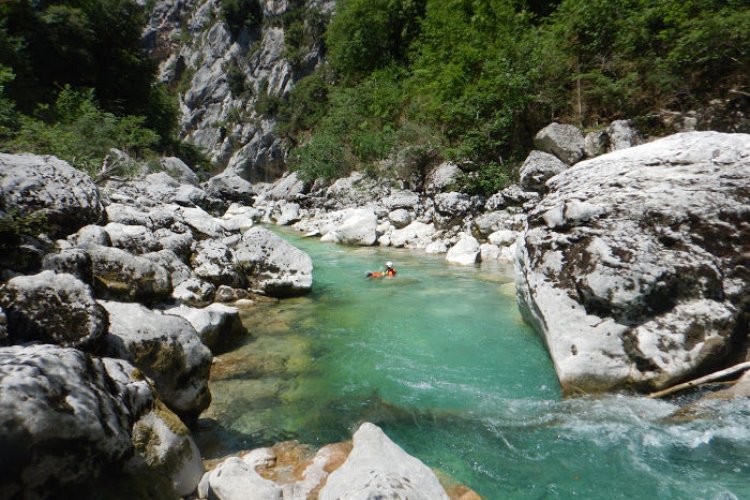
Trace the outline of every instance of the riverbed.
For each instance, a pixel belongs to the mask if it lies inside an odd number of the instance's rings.
[[[206,459],[291,439],[317,446],[348,439],[359,422],[370,421],[380,426],[395,442],[430,466],[471,487],[487,499],[525,498],[750,498],[750,404],[746,399],[717,405],[711,418],[675,424],[668,417],[678,408],[674,403],[621,395],[562,399],[552,364],[539,336],[522,321],[515,302],[512,269],[501,266],[464,267],[445,264],[443,257],[391,249],[342,247],[285,233],[287,239],[310,254],[314,263],[314,291],[305,297],[257,305],[245,311],[243,319],[252,335],[230,352],[216,357],[210,382],[214,402],[201,419],[196,438]],[[399,275],[392,279],[369,280],[365,276],[368,271],[381,270],[386,260],[394,261]]]

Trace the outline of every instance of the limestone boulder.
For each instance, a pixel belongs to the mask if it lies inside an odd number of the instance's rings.
[[[205,190],[211,195],[220,199],[231,202],[237,202],[245,204],[252,205],[256,195],[254,188],[248,181],[236,174],[230,171],[226,171],[222,173],[210,178],[204,185]]]
[[[521,187],[528,191],[533,191],[542,192],[546,191],[545,185],[548,179],[567,169],[569,167],[556,157],[548,153],[540,151],[534,150],[529,155],[524,162],[520,170],[520,181]]]
[[[405,209],[414,210],[419,203],[419,197],[416,192],[405,190],[401,190],[399,191],[394,191],[387,197],[383,201],[384,206],[390,210],[401,209]]]
[[[110,222],[104,228],[108,235],[112,246],[137,255],[158,251],[162,249],[161,245],[151,230],[144,226],[138,225],[128,225]]]
[[[198,244],[196,251],[191,260],[195,276],[216,286],[225,285],[233,287],[242,287],[245,283],[244,278],[238,267],[234,252],[225,243],[215,240],[204,240]]]
[[[108,314],[95,300],[90,287],[70,274],[57,274],[51,271],[44,271],[34,276],[19,276],[10,280],[0,288],[0,303],[7,317],[7,328],[9,340],[13,343],[18,343],[34,341],[84,349],[93,349],[107,332],[108,324]]]
[[[607,127],[608,145],[608,151],[615,151],[632,147],[640,144],[643,142],[639,133],[634,127],[632,122],[628,120],[615,120]]]
[[[91,259],[94,278],[94,289],[98,297],[105,298],[115,298],[119,300],[149,302],[163,300],[169,297],[173,291],[169,272],[163,267],[143,257],[133,255],[121,249],[92,245],[83,247]]]
[[[183,305],[163,310],[167,314],[172,314],[186,319],[195,329],[204,345],[208,347],[214,354],[218,354],[223,348],[232,341],[247,334],[247,330],[243,325],[237,308],[222,304],[216,303],[203,308],[188,307]]]
[[[303,181],[296,172],[292,172],[285,175],[274,183],[269,190],[262,194],[262,198],[273,200],[283,200],[294,201],[309,190],[309,184]]]
[[[397,247],[414,248],[412,249],[425,248],[431,242],[436,233],[434,223],[427,224],[418,221],[414,221],[402,229],[393,231],[390,235],[390,242],[392,246]]]
[[[402,208],[394,210],[388,213],[388,220],[392,223],[394,227],[400,229],[406,226],[412,222],[412,214],[407,210]]]
[[[390,440],[380,428],[370,423],[363,423],[353,436],[353,448],[343,465],[331,473],[319,495],[320,500],[330,500],[346,498],[386,498],[422,500],[447,500],[448,496],[433,472],[419,460],[411,456]]]
[[[0,153],[0,210],[26,220],[39,231],[47,233],[51,237],[60,237],[73,233],[83,226],[100,221],[103,213],[99,190],[90,177],[56,157],[27,154],[15,155]]]
[[[108,222],[127,225],[148,226],[151,222],[151,220],[148,213],[130,205],[119,203],[110,203],[105,209]]]
[[[534,138],[534,145],[537,149],[555,156],[568,165],[572,165],[579,161],[584,155],[584,138],[580,130],[573,125],[561,124],[553,122],[538,132]]]
[[[377,237],[377,216],[372,208],[348,208],[330,214],[327,218],[327,223],[320,229],[323,234],[322,241],[330,241],[347,245],[368,246],[375,244]]]
[[[183,417],[192,418],[208,407],[211,397],[208,387],[208,376],[212,358],[210,350],[202,344],[196,331],[188,321],[180,317],[148,309],[140,304],[101,301],[110,318],[110,328],[105,340],[105,352],[109,356],[127,360],[152,379],[160,397],[172,411]]]
[[[175,286],[171,297],[179,303],[192,307],[202,307],[207,305],[213,301],[215,297],[217,289],[214,285],[198,278],[192,277]]]
[[[194,492],[204,472],[200,452],[189,430],[179,418],[158,400],[152,410],[141,417],[135,424],[133,428],[132,439],[140,460],[153,470],[170,479],[176,495],[187,496]]]
[[[528,215],[528,229],[523,233],[517,261],[517,291],[522,313],[545,339],[564,391],[604,391],[629,386],[646,390],[661,388],[726,363],[745,352],[736,352],[736,344],[747,335],[746,318],[749,295],[750,195],[750,135],[695,132],[674,135],[645,145],[625,149],[582,162],[549,181],[550,191]]]
[[[473,265],[479,260],[481,250],[479,242],[472,236],[462,232],[456,244],[451,247],[448,251],[445,258],[447,262],[463,265]]]
[[[305,253],[266,229],[256,227],[245,233],[240,242],[234,250],[234,256],[251,288],[271,296],[280,297],[298,295],[309,292],[312,286],[312,273],[313,267],[311,258]]]
[[[118,470],[132,454],[131,428],[140,410],[152,396],[146,380],[133,381],[125,385],[113,381],[102,359],[92,358],[78,350],[50,345],[0,347],[0,429],[0,453],[4,459],[0,475],[4,498],[30,497],[48,498],[72,495],[85,495],[90,482],[100,479],[112,469]]]
[[[180,159],[176,157],[162,157],[159,161],[162,168],[172,177],[179,181],[191,184],[198,184],[199,178],[191,168]]]
[[[164,250],[143,254],[142,257],[164,268],[169,273],[171,282],[174,288],[185,281],[194,277],[191,268],[181,260],[177,254],[170,250]]]
[[[42,268],[60,274],[70,274],[88,285],[93,285],[93,271],[91,258],[84,250],[76,248],[62,250],[57,253],[50,253],[45,255],[42,262]]]
[[[97,225],[86,225],[73,234],[68,237],[68,241],[75,245],[81,246],[90,245],[111,246],[112,244],[110,237],[104,227]]]
[[[428,174],[424,184],[425,191],[428,193],[436,193],[444,191],[452,186],[456,185],[462,173],[459,167],[454,162],[444,162],[438,166]]]

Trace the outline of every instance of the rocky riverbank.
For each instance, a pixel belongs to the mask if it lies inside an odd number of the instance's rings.
[[[373,491],[390,491],[409,483],[422,498],[448,497],[431,471],[393,443],[376,427],[368,423],[355,434],[354,445],[339,445],[344,452],[329,456],[330,447],[322,449],[300,472],[299,480],[273,483],[254,472],[259,463],[229,459],[207,474],[189,428],[211,401],[208,381],[213,355],[231,347],[233,339],[249,334],[240,321],[237,307],[251,307],[256,297],[280,298],[303,294],[312,288],[312,263],[308,255],[256,224],[267,212],[251,206],[255,190],[245,181],[233,175],[218,176],[203,185],[177,158],[162,160],[170,171],[107,181],[101,185],[54,157],[2,154],[0,160],[2,258],[0,300],[0,421],[4,430],[0,440],[2,498],[75,496],[99,497],[105,484],[120,484],[123,491],[109,494],[118,497],[161,498],[197,494],[202,498],[246,498],[261,485],[269,498],[305,498],[313,490],[333,498],[369,483]],[[272,456],[257,450],[251,456],[261,456],[269,471]]]

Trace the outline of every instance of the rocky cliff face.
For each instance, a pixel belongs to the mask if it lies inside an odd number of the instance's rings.
[[[520,245],[517,282],[519,299],[525,316],[544,336],[565,392],[610,390],[619,387],[660,388],[747,357],[749,296],[748,260],[750,244],[750,135],[695,132],[674,135],[645,145],[619,151],[577,164],[547,181],[548,194],[528,214],[527,227]]]
[[[180,101],[180,136],[206,152],[213,164],[251,181],[268,180],[278,177],[283,172],[285,151],[278,136],[274,133],[275,119],[264,112],[269,102],[282,97],[289,93],[298,79],[313,70],[322,59],[322,44],[314,40],[308,45],[294,48],[298,55],[290,61],[291,43],[287,43],[284,25],[289,18],[295,17],[309,24],[311,19],[328,20],[336,3],[332,0],[261,0],[263,19],[258,27],[245,27],[233,33],[223,20],[221,0],[161,0],[152,7],[144,39],[151,55],[159,63],[160,79],[178,92]]]

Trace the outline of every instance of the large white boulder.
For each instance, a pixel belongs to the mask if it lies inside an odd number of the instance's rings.
[[[164,313],[179,316],[187,320],[195,329],[204,344],[215,353],[230,341],[248,333],[243,325],[237,308],[218,303],[214,303],[202,308],[189,307],[182,305],[165,309]]]
[[[736,352],[735,343],[748,299],[747,249],[750,244],[750,205],[747,198],[750,191],[750,135],[695,132],[674,135],[651,143],[610,153],[578,164],[548,182],[549,194],[528,214],[528,227],[522,236],[517,265],[517,292],[522,312],[544,337],[564,391],[599,391],[625,387],[648,389],[664,387],[745,354]]]
[[[434,224],[426,224],[418,221],[414,221],[402,229],[391,231],[390,238],[391,245],[395,247],[418,248],[425,248],[432,240],[435,235],[436,231]]]
[[[545,184],[548,179],[567,169],[569,167],[556,157],[548,153],[535,150],[528,155],[520,170],[520,184],[525,190],[542,192],[546,190]]]
[[[327,222],[324,227],[326,231],[323,234],[322,241],[330,241],[343,244],[362,246],[369,246],[374,245],[377,239],[377,216],[372,208],[348,208],[329,214],[327,218]]]
[[[479,242],[472,236],[465,233],[461,233],[458,242],[448,250],[445,259],[448,262],[463,265],[473,265],[479,260],[481,250]]]
[[[147,302],[162,300],[169,297],[173,291],[169,272],[163,267],[143,257],[133,255],[123,250],[99,245],[87,245],[83,247],[91,258],[94,281],[94,288],[98,297],[122,300]]]
[[[329,475],[327,480],[319,495],[320,500],[334,500],[339,499],[362,500],[378,498],[421,500],[447,500],[448,496],[433,472],[419,460],[411,456],[390,440],[380,428],[370,423],[363,423],[353,436],[353,448],[344,464]]]
[[[3,459],[3,468],[0,473],[3,497],[54,498],[62,491],[75,490],[85,496],[88,484],[103,477],[110,469],[119,469],[132,453],[131,426],[151,400],[152,396],[147,380],[131,380],[123,384],[108,373],[111,369],[123,369],[126,364],[120,361],[92,358],[78,350],[50,345],[0,347],[0,454]]]
[[[0,153],[0,205],[5,211],[30,221],[36,220],[40,226],[35,229],[43,231],[53,237],[65,236],[88,224],[97,222],[102,218],[103,212],[99,191],[90,177],[72,167],[66,162],[52,156],[42,156],[29,154],[15,155]]]
[[[309,292],[312,286],[312,273],[313,267],[311,258],[305,253],[266,229],[256,227],[246,232],[234,250],[234,256],[250,287],[268,295],[280,297],[298,295]]]
[[[552,154],[567,164],[570,165],[574,164],[582,158],[584,154],[584,138],[580,129],[572,125],[555,123],[553,122],[538,132],[534,138],[534,146],[541,151]]]
[[[196,331],[188,321],[180,317],[150,310],[139,304],[101,301],[110,318],[110,328],[105,340],[106,355],[127,360],[152,379],[161,398],[172,411],[182,416],[195,417],[209,405],[211,397],[208,387],[208,377],[212,359],[211,351],[202,344]]]

